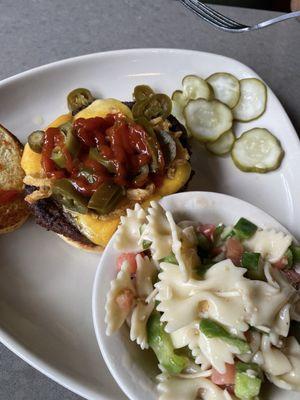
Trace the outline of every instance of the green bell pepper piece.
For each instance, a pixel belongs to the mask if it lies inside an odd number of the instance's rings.
[[[229,344],[238,348],[241,354],[246,353],[250,351],[250,346],[245,340],[241,339],[234,335],[230,333],[220,324],[210,319],[204,319],[201,320],[199,325],[201,333],[202,333],[209,338],[219,338]]]
[[[175,354],[173,345],[169,334],[165,332],[164,328],[164,324],[160,320],[160,313],[154,310],[147,323],[147,333],[149,345],[155,353],[157,357],[159,362],[169,373],[173,374],[177,374],[181,372],[188,364],[188,360],[186,357]]]
[[[254,235],[258,228],[257,226],[248,220],[244,218],[240,218],[239,220],[234,227],[235,234],[240,238],[243,239],[248,239],[252,236]]]
[[[261,387],[262,381],[260,378],[256,377],[249,376],[247,373],[243,372],[237,372],[235,376],[235,381],[234,392],[237,397],[242,400],[252,400],[254,397],[259,395]]]

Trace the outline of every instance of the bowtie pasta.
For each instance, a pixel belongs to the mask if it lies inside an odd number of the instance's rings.
[[[117,263],[116,279],[112,281],[106,304],[107,335],[111,335],[124,325],[128,326],[130,339],[135,342],[143,349],[151,348],[156,355],[161,373],[157,378],[158,382],[157,391],[159,400],[232,400],[236,399],[249,400],[258,398],[265,378],[282,389],[300,391],[300,346],[295,337],[289,335],[291,321],[300,322],[300,269],[300,247],[295,244],[291,235],[271,229],[264,230],[242,217],[232,226],[206,224],[196,221],[176,221],[171,212],[164,210],[157,202],[152,202],[146,212],[138,205],[123,218],[115,236],[115,246],[120,254]]]

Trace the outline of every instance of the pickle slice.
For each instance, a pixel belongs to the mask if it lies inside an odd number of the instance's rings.
[[[236,77],[229,73],[223,73],[222,72],[213,74],[205,80],[212,86],[214,93],[215,98],[220,101],[227,105],[231,108],[234,108],[238,102],[240,97],[240,82]]]
[[[269,171],[276,170],[280,165],[284,155],[284,152],[278,139],[266,129],[262,128],[254,128],[243,133],[235,142],[232,149],[231,154],[234,164],[241,170],[245,172],[250,172],[265,173]]]
[[[266,108],[267,98],[267,90],[265,84],[261,81],[255,78],[248,78],[240,80],[240,88],[241,92],[239,101],[233,110],[234,119],[243,122],[247,122],[256,119],[261,116],[264,112]]]
[[[184,125],[186,124],[185,118],[183,114],[183,110],[187,103],[189,99],[184,95],[182,91],[178,90],[177,90],[175,91],[174,91],[171,98],[172,100],[172,115],[176,117],[179,122]]]
[[[212,87],[203,79],[195,75],[188,75],[183,78],[182,82],[183,92],[184,96],[188,99],[195,99],[202,98],[208,100],[212,98],[214,93]]]
[[[214,154],[214,155],[221,156],[228,154],[231,150],[233,146],[235,140],[235,136],[232,130],[230,129],[221,135],[216,141],[207,143],[206,146],[207,150]]]
[[[204,99],[199,99],[195,100],[190,100],[184,109],[184,114],[188,128],[194,137],[203,142],[212,142],[216,140],[225,132],[231,129],[233,117],[229,107],[217,100],[208,101]]]

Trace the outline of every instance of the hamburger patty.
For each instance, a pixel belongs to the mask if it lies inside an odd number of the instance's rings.
[[[63,211],[63,207],[58,203],[51,197],[42,199],[34,203],[29,205],[31,211],[35,218],[36,223],[46,229],[62,235],[75,241],[80,243],[89,245],[94,246],[92,242],[83,235],[80,232],[72,223],[65,212]],[[38,188],[31,186],[25,185],[25,193],[29,195],[31,193]]]
[[[58,203],[51,197],[36,201],[35,203],[28,205],[35,218],[36,223],[46,229],[62,235],[70,239],[83,244],[96,247],[97,246],[84,236],[73,223],[69,215],[63,211],[62,205]],[[176,132],[177,131],[182,131],[183,133],[180,138],[180,141],[185,148],[191,153],[188,145],[186,129],[174,116],[170,115],[168,118],[171,124],[170,131]],[[37,187],[25,185],[25,190],[26,194],[31,194]],[[134,102],[123,102],[130,108],[132,108]],[[188,183],[187,181],[186,186],[180,190],[185,190]],[[190,177],[191,180],[193,172]]]

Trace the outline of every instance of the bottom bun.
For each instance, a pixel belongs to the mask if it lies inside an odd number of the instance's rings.
[[[69,238],[61,234],[57,234],[60,238],[64,240],[65,242],[74,247],[88,252],[97,253],[99,254],[103,252],[104,250],[105,249],[101,246],[98,246],[91,243],[92,244],[87,244],[76,241]]]
[[[16,230],[22,226],[25,222],[29,216],[29,212],[28,208],[26,204],[23,199],[18,199],[8,204],[0,205],[0,234],[4,234],[12,232]]]

